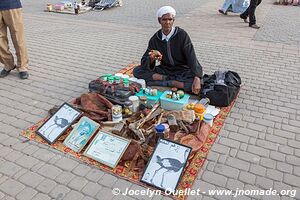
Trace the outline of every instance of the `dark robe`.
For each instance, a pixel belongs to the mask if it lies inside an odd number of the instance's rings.
[[[178,27],[175,27],[175,31],[168,41],[162,39],[162,30],[157,31],[152,37],[149,42],[148,47],[141,60],[141,66],[134,69],[133,74],[136,78],[146,79],[147,85],[169,86],[171,80],[176,80],[185,83],[184,90],[187,91],[191,91],[192,84],[195,76],[202,78],[202,67],[196,57],[193,45],[189,36],[184,30]],[[151,63],[149,55],[148,55],[151,50],[157,50],[163,55],[160,66],[155,66],[155,62]],[[166,76],[164,81],[153,81],[152,76],[155,72]]]

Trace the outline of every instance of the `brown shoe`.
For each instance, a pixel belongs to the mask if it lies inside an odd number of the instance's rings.
[[[260,27],[258,25],[254,24],[252,25],[250,25],[248,26],[255,29],[259,29]]]

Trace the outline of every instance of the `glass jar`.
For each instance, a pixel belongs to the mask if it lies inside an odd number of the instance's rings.
[[[136,96],[130,96],[129,99],[129,101],[131,101],[133,105],[133,112],[137,112],[139,109],[139,98]]]
[[[117,122],[123,121],[122,120],[122,106],[118,105],[113,105],[112,108],[112,121]]]
[[[130,101],[125,101],[124,104],[124,115],[127,116],[131,116],[133,113],[133,103]]]
[[[201,104],[205,106],[206,108],[210,103],[210,102],[209,98],[203,98],[198,102]]]

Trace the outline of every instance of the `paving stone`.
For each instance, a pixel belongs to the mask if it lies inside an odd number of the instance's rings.
[[[69,192],[64,198],[64,200],[75,200],[73,199],[79,200],[83,199],[84,195],[77,191],[72,190],[72,191]]]
[[[270,142],[263,140],[257,140],[257,145],[264,148],[272,150],[277,150],[279,145],[272,143],[274,142]]]
[[[284,174],[284,177],[283,182],[290,185],[298,187],[300,182],[300,177],[288,174]]]
[[[91,181],[97,182],[104,174],[104,172],[98,169],[93,169],[89,171],[89,173],[84,177]]]
[[[228,179],[224,176],[220,175],[207,171],[205,171],[202,176],[203,180],[215,185],[221,186],[225,187],[227,180]]]
[[[38,192],[35,190],[31,188],[26,188],[20,192],[16,197],[16,199],[21,200],[31,200]]]
[[[279,151],[285,154],[293,155],[292,154],[294,153],[294,149],[290,147],[286,146],[281,146],[283,145],[279,146]]]
[[[261,158],[260,162],[262,166],[275,169],[276,163],[274,160],[267,158]]]
[[[224,145],[227,146],[234,148],[237,148],[238,149],[240,145],[240,142],[226,138],[220,138],[219,142]]]
[[[104,196],[105,197],[108,199],[106,200],[110,200],[114,198],[115,197],[112,193],[112,192],[111,188],[103,187],[102,187],[100,191],[98,193],[95,198],[98,200],[102,200]],[[124,197],[123,195],[122,197]]]
[[[92,168],[84,164],[79,164],[72,172],[77,175],[81,176],[85,176],[91,169]]]
[[[32,200],[50,200],[51,199],[48,195],[40,193],[37,194],[37,195],[32,198]]]
[[[74,169],[78,164],[78,162],[73,160],[73,159],[68,158],[64,157],[63,158],[59,160],[59,161],[55,163],[55,165],[64,170],[70,171]]]
[[[48,194],[53,198],[54,198],[58,200],[60,200],[65,198],[66,194],[70,192],[70,189],[67,187],[62,185],[58,185]]]
[[[28,169],[32,168],[35,165],[40,161],[30,156],[25,155],[23,156],[16,161],[17,164]]]
[[[39,184],[38,185],[36,188],[38,191],[48,194],[57,184],[56,182],[50,179],[46,179],[44,180]]]
[[[12,162],[16,161],[18,159],[23,156],[23,153],[22,153],[18,151],[13,151],[11,152],[5,156],[5,159]]]
[[[220,164],[216,164],[214,170],[214,172],[219,173],[217,174],[223,175],[230,178],[237,178],[239,174],[239,170],[235,168],[227,166]]]
[[[286,162],[290,164],[300,166],[300,158],[295,156],[291,156],[290,155],[286,156]]]
[[[47,165],[43,165],[38,171],[39,174],[48,178],[55,179],[58,175],[62,173],[62,172],[63,171],[58,168],[54,166],[46,164]]]
[[[261,177],[258,176],[256,179],[256,186],[257,186],[264,189],[269,190],[267,189],[273,188],[273,180],[267,178]]]
[[[226,188],[227,187],[229,189],[234,191],[243,189],[244,185],[244,183],[238,180],[232,179],[228,179],[227,184]]]
[[[227,164],[232,167],[239,169],[246,170],[247,172],[248,168],[249,170],[250,164],[244,161],[234,158],[229,157],[226,162],[226,164]]]
[[[218,145],[217,143],[213,145],[212,150],[221,154],[228,154],[230,150],[230,148],[226,146],[219,144]]]
[[[90,182],[86,184],[82,190],[83,193],[92,197],[93,197],[101,190],[102,186],[96,183]],[[116,187],[120,189],[120,187],[114,186]]]
[[[238,179],[244,183],[254,184],[256,179],[256,176],[250,173],[243,171],[241,171],[239,175],[239,178]]]
[[[266,176],[267,178],[279,181],[282,181],[283,177],[283,173],[273,169],[267,169],[267,173]]]
[[[279,171],[283,172],[292,173],[293,169],[293,166],[288,164],[284,162],[277,162],[277,167],[276,167]]]
[[[246,136],[241,134],[233,133],[232,132],[229,134],[229,138],[231,138],[231,139],[246,143],[248,143],[249,139],[249,136]]]
[[[273,151],[270,152],[270,157],[271,159],[284,162],[285,160],[285,154]]]
[[[256,164],[251,164],[250,168],[250,172],[257,175],[261,176],[265,176],[266,172],[266,168]]]
[[[80,191],[88,182],[85,178],[81,177],[76,177],[70,181],[68,185],[71,188],[75,190]]]
[[[7,161],[5,162],[1,165],[0,166],[0,173],[8,176],[12,176],[18,172],[20,169],[21,171],[21,167],[20,167],[17,165],[11,162]]]
[[[0,189],[2,192],[14,197],[24,189],[25,187],[24,185],[12,179],[9,179],[5,181],[5,182],[0,185]]]
[[[127,188],[128,190],[132,185],[133,184],[129,182],[129,181],[121,179],[118,179],[114,185],[113,184],[113,188],[118,188],[121,192],[125,192]]]
[[[56,155],[52,152],[48,150],[44,149],[38,149],[37,151],[33,153],[33,156],[38,159],[41,160],[45,161],[46,162],[50,160],[51,158],[55,156]]]
[[[237,158],[250,162],[254,163],[258,163],[260,159],[260,157],[254,154],[242,151],[239,151],[237,155]]]
[[[116,177],[109,174],[104,174],[100,179],[98,182],[99,184],[107,187],[111,187],[116,183],[117,179]]]
[[[31,172],[27,172],[27,173],[20,177],[19,180],[21,182],[26,185],[34,188],[35,187],[39,185],[44,179],[45,178],[35,173]]]

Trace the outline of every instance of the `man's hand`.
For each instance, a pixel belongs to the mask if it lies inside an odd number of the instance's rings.
[[[192,92],[195,94],[199,94],[199,93],[201,89],[201,81],[199,77],[194,77],[194,79],[192,87]]]
[[[161,61],[162,59],[162,55],[159,51],[155,50],[151,50],[149,53],[149,57],[150,57],[152,63],[155,59],[156,60]]]

